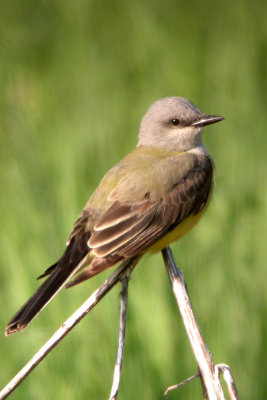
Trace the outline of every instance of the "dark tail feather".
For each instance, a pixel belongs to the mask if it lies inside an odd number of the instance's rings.
[[[68,266],[68,268],[59,268],[54,271],[50,276],[38,289],[33,295],[21,308],[15,315],[8,324],[6,330],[6,335],[9,335],[25,328],[32,320],[47,304],[62,287],[64,284],[72,274],[75,269],[75,266]]]
[[[46,270],[45,271],[44,273],[37,277],[37,280],[41,279],[49,275],[55,270],[58,265],[58,262],[57,262],[51,266]]]
[[[64,285],[69,278],[74,275],[86,266],[92,259],[90,255],[90,250],[87,244],[88,239],[85,234],[81,237],[83,238],[77,237],[72,238],[65,251],[65,252],[60,260],[45,271],[45,273],[39,277],[49,276],[46,280],[37,290],[33,295],[19,310],[7,325],[6,332],[7,336],[20,330],[23,330],[33,319],[48,303]]]
[[[33,295],[19,310],[7,325],[6,332],[7,336],[20,330],[23,330],[33,319],[48,303],[64,285],[69,278],[85,267],[90,260],[90,253],[88,253],[88,247],[85,252],[77,251],[75,254],[70,244],[57,266],[52,266],[53,268],[47,270],[52,272],[47,279],[37,290]]]

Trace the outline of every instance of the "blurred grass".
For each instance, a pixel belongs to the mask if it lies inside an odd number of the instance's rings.
[[[224,362],[230,365],[242,399],[264,399],[267,395],[264,367],[266,338],[264,334],[265,294],[264,269],[266,257],[266,244],[264,226],[266,219],[266,188],[262,185],[266,174],[266,80],[267,48],[266,5],[264,1],[154,1],[71,1],[35,2],[31,0],[18,1],[1,2],[0,23],[0,175],[0,209],[1,231],[0,254],[1,274],[0,325],[3,333],[7,321],[37,287],[36,277],[60,256],[73,223],[104,172],[135,146],[140,119],[150,104],[159,98],[170,95],[186,96],[208,113],[221,114],[227,119],[217,126],[206,129],[205,142],[216,162],[216,186],[212,204],[200,225],[187,237],[173,248],[177,262],[184,270],[193,305],[204,336],[216,362]],[[167,386],[183,380],[195,372],[196,365],[179,317],[160,255],[144,259],[134,273],[130,288],[126,349],[120,399],[160,399]],[[117,288],[75,329],[9,398],[16,399],[63,399],[108,398],[116,349],[119,301]],[[1,365],[1,387],[14,375],[62,322],[105,278],[107,272],[70,291],[62,291],[23,334],[0,339]],[[201,399],[200,385],[195,382],[170,395],[169,399]]]

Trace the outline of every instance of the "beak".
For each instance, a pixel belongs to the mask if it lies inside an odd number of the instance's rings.
[[[197,127],[204,127],[211,124],[219,122],[223,120],[224,120],[224,118],[220,116],[208,115],[202,115],[199,120],[193,123],[192,126]]]

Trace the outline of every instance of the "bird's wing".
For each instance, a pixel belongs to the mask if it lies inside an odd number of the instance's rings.
[[[151,199],[148,191],[141,200],[135,201],[123,201],[117,200],[112,205],[102,216],[92,230],[88,244],[93,251],[96,257],[128,258],[143,252],[160,239],[191,214],[196,214],[203,208],[207,201],[212,184],[213,169],[211,160],[207,157],[203,157],[196,156],[194,159],[194,167],[186,170],[185,174],[176,181],[173,181],[171,189],[157,200]]]

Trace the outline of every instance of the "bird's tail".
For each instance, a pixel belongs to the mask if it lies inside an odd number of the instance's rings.
[[[82,254],[80,259],[72,260],[66,264],[63,256],[59,262],[53,266],[50,276],[47,279],[37,290],[27,302],[21,307],[8,324],[6,330],[6,336],[7,336],[20,330],[24,330],[25,328],[49,302],[65,284],[69,278],[81,270],[88,263],[88,255]]]

